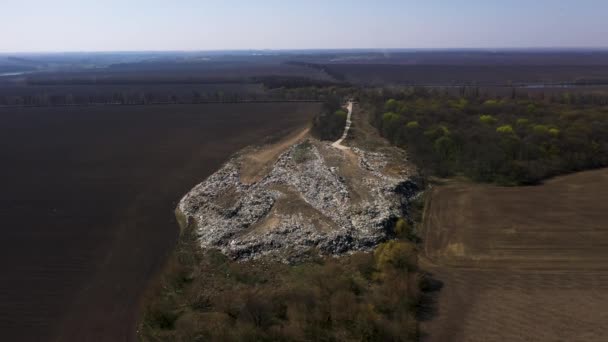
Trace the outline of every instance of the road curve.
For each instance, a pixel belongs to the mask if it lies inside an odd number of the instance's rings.
[[[342,145],[342,143],[347,137],[352,123],[351,119],[353,108],[353,102],[349,101],[346,107],[348,111],[346,123],[345,127],[344,132],[340,139],[333,143],[332,142],[332,146],[341,150],[345,150],[350,149],[346,146]]]

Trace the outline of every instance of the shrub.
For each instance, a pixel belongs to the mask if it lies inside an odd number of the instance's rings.
[[[496,123],[497,121],[493,116],[489,115],[482,115],[479,117],[479,121],[484,124],[488,125],[492,125]]]
[[[502,125],[496,129],[496,132],[503,134],[513,134],[514,132],[513,127],[510,125]]]
[[[455,143],[450,137],[446,136],[442,136],[437,139],[434,143],[434,149],[437,154],[441,157],[446,160],[450,158],[454,154],[455,150]]]
[[[171,330],[175,328],[175,323],[179,317],[172,309],[165,307],[157,307],[147,312],[144,318],[145,324],[153,328],[163,330]]]
[[[383,117],[383,121],[385,122],[389,122],[398,120],[400,117],[399,115],[393,112],[386,112],[388,113],[384,113]]]
[[[375,261],[373,255],[369,253],[358,252],[354,254],[350,257],[351,262],[355,268],[365,279],[370,280],[372,279],[373,274],[376,270]]]
[[[417,122],[419,121],[411,121],[407,123],[406,126],[409,129],[416,129],[420,127],[419,123]]]
[[[389,241],[378,246],[374,254],[378,268],[382,270],[388,267],[398,270],[406,270],[415,268],[415,247],[410,243],[394,240]]]
[[[391,99],[387,100],[384,106],[385,111],[394,112],[398,110],[399,104],[395,99]]]
[[[433,140],[435,140],[441,137],[448,136],[450,133],[450,129],[443,125],[439,125],[425,131],[424,134],[426,136]]]
[[[405,219],[401,218],[396,222],[394,230],[397,237],[404,238],[408,238],[411,232],[411,226]]]
[[[550,129],[548,126],[539,124],[534,126],[533,127],[533,132],[540,135],[546,135],[550,134]]]
[[[299,164],[304,162],[308,160],[312,157],[311,149],[312,145],[311,145],[310,141],[307,140],[302,143],[298,145],[295,147],[293,157],[295,162]]]
[[[452,103],[452,107],[459,110],[464,110],[469,104],[468,100],[464,99],[466,98],[461,98],[457,101]]]
[[[553,136],[558,136],[560,134],[560,130],[556,128],[550,128],[549,130],[549,134],[551,134]]]
[[[333,113],[341,119],[339,120],[346,120],[347,116],[348,116],[348,112],[344,110],[340,109],[336,111]]]

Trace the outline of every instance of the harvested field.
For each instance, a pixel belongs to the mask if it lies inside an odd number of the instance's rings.
[[[257,104],[73,107],[0,109],[0,188],[0,225],[2,232],[0,243],[2,279],[0,286],[0,324],[3,340],[12,341],[66,340],[73,341],[134,341],[139,301],[145,287],[155,275],[174,245],[178,231],[173,212],[178,200],[190,189],[213,172],[233,153],[247,145],[265,143],[267,139],[302,129],[319,110],[318,104],[269,103]]]
[[[436,317],[422,324],[428,341],[605,341],[608,337],[608,329],[605,324],[608,319],[608,185],[608,168],[556,178],[536,187],[507,188],[453,182],[433,189],[426,209],[423,230],[425,259],[422,264],[444,285],[437,297]]]
[[[159,102],[168,100],[172,95],[184,102],[191,103],[196,101],[195,94],[208,97],[212,94],[219,93],[241,95],[239,96],[254,95],[261,96],[265,94],[265,90],[262,84],[234,83],[217,83],[213,84],[195,83],[157,83],[147,82],[128,84],[86,84],[53,84],[49,85],[21,84],[4,84],[0,83],[0,100],[17,97],[25,99],[34,98],[46,98],[48,102],[52,103],[54,99],[59,98],[63,100],[66,95],[71,96],[74,103],[82,104],[92,102],[109,102],[120,97],[135,102],[140,97],[146,97]]]
[[[466,65],[406,65],[384,64],[329,64],[327,66],[331,72],[341,75],[348,81],[356,84],[375,85],[426,85],[430,86],[461,85],[481,85],[479,86],[522,84],[548,84],[587,81],[603,84],[608,83],[608,66],[604,65]]]

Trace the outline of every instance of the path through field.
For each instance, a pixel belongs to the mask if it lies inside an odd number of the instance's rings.
[[[353,110],[353,102],[349,101],[346,107],[348,111],[346,123],[345,127],[344,132],[340,139],[333,143],[332,146],[339,149],[344,150],[348,149],[349,148],[341,144],[347,137],[352,123],[351,119]]]
[[[608,341],[608,187],[608,170],[604,169],[557,178],[537,187],[506,188],[458,183],[440,186],[433,189],[424,218],[424,256],[420,264],[443,285],[436,298],[434,318],[422,323],[425,341]]]

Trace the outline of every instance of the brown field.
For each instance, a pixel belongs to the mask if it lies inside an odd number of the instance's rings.
[[[0,83],[0,99],[8,97],[20,97],[24,98],[46,96],[47,98],[60,97],[70,94],[73,98],[74,103],[103,102],[110,102],[116,94],[123,94],[128,98],[135,98],[141,94],[148,94],[149,97],[166,99],[171,96],[175,96],[185,103],[193,103],[193,93],[206,94],[213,94],[219,92],[230,94],[249,95],[254,94],[260,96],[265,95],[265,90],[262,84],[240,83],[215,83],[211,84],[199,83],[166,83],[104,84],[54,84],[48,85],[24,84],[4,84]]]
[[[0,109],[0,225],[2,236],[0,240],[0,341],[125,341],[134,340],[139,301],[146,286],[158,271],[175,243],[178,231],[173,212],[177,201],[192,187],[214,171],[233,153],[250,144],[265,143],[270,138],[302,129],[319,109],[317,104],[268,103],[256,104],[73,107]]]
[[[608,61],[603,65],[466,65],[433,65],[429,64],[413,65],[391,64],[328,64],[327,68],[333,73],[343,76],[345,80],[355,84],[374,85],[425,85],[430,86],[463,85],[495,86],[516,84],[550,84],[571,83],[585,81],[592,81],[598,84],[606,84],[608,80]]]
[[[444,286],[438,293],[435,318],[421,324],[428,341],[608,341],[608,210],[608,168],[553,179],[540,186],[511,188],[453,182],[433,189],[426,207],[423,232],[425,257],[422,263]]]

